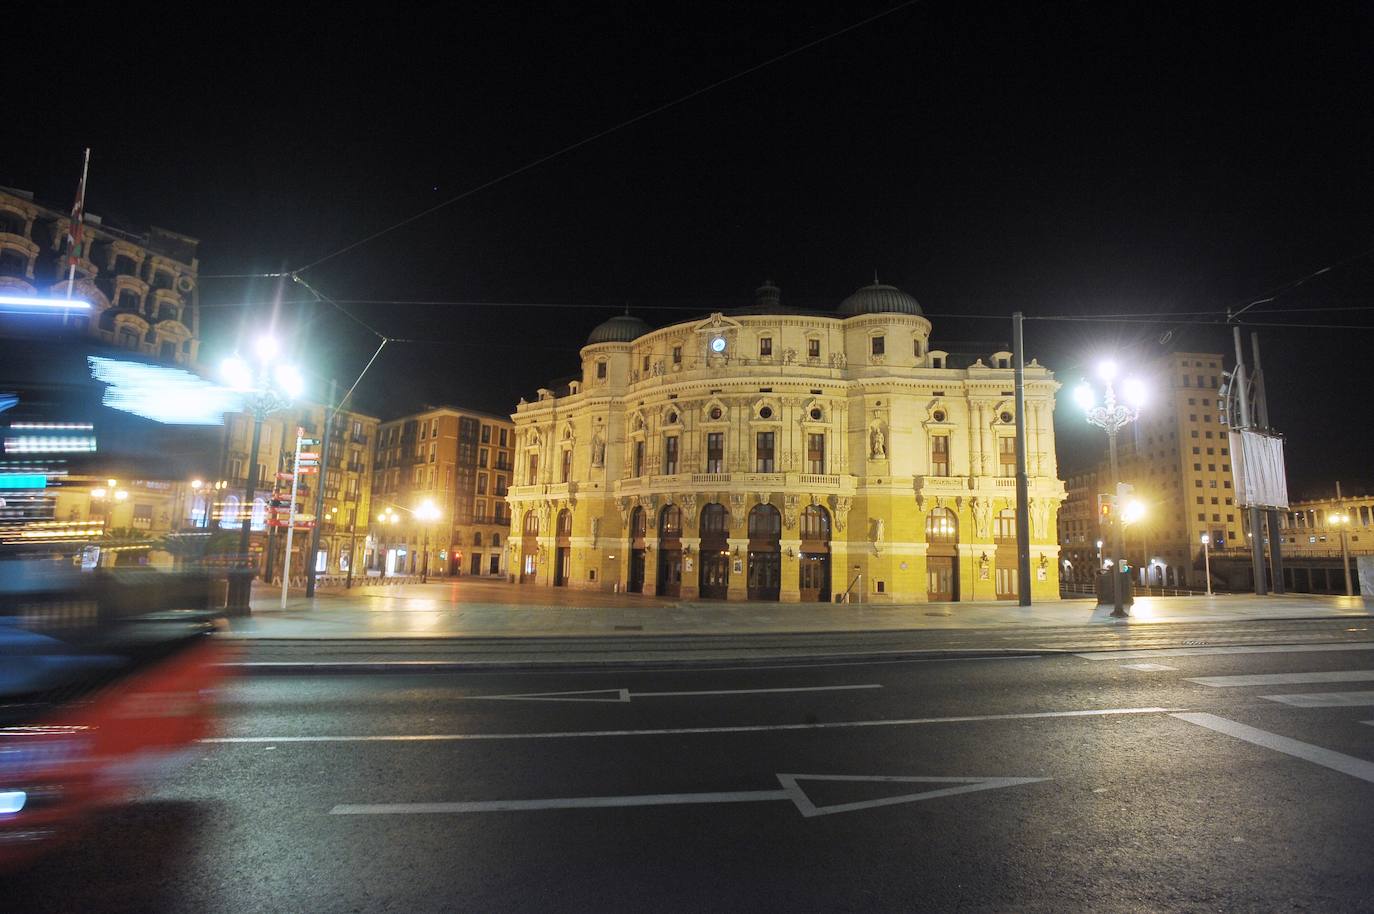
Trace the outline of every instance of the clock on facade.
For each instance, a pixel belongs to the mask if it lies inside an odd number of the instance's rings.
[[[722,337],[716,337],[711,340],[710,345],[711,350],[716,353],[721,353],[725,351],[726,347],[726,340]]]

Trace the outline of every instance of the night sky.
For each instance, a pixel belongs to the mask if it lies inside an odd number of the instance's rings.
[[[1255,322],[1352,325],[1365,329],[1261,328],[1275,426],[1287,434],[1293,495],[1374,489],[1366,412],[1374,310],[1298,311],[1374,304],[1374,8],[1367,4],[916,3],[595,140],[304,271],[305,279],[340,301],[445,303],[345,305],[387,336],[431,341],[391,345],[358,390],[358,405],[388,418],[431,401],[509,412],[520,395],[577,370],[577,350],[594,324],[626,306],[655,325],[744,304],[765,277],[779,283],[785,304],[828,309],[876,274],[916,296],[933,320],[935,341],[998,348],[1010,338],[1009,322],[968,315],[1148,315],[1166,323],[1028,323],[1027,349],[1071,385],[1099,354],[1116,348],[1127,362],[1173,348],[1219,351],[1231,344],[1228,329],[1183,323],[1257,299],[1325,266],[1341,265],[1246,313]],[[697,3],[693,4],[457,5],[434,14],[318,5],[313,13],[237,9],[216,18],[159,18],[106,4],[9,12],[8,76],[0,180],[64,209],[71,204],[83,146],[94,147],[87,209],[111,220],[165,226],[200,238],[203,275],[296,269],[550,153],[898,4]],[[280,280],[205,279],[201,285],[206,358],[233,348],[240,333],[275,320],[314,375],[350,384],[377,343],[366,329]],[[1064,399],[1058,415],[1064,469],[1101,441]]]

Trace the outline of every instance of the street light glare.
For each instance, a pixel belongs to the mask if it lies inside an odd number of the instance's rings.
[[[251,389],[253,382],[252,372],[247,363],[236,355],[225,359],[221,365],[221,373],[226,382],[234,389],[245,390]]]
[[[290,365],[279,365],[275,372],[275,378],[278,385],[287,396],[294,399],[300,396],[304,389],[304,380],[298,369]]]
[[[255,349],[259,356],[264,360],[269,360],[275,357],[279,350],[279,345],[276,339],[269,334],[264,334],[258,338],[255,345]]]
[[[1134,523],[1142,519],[1146,513],[1146,506],[1144,502],[1138,499],[1130,499],[1123,508],[1121,517],[1123,523],[1128,524]]]
[[[1075,402],[1082,408],[1086,410],[1092,408],[1095,404],[1095,395],[1091,386],[1085,380],[1075,388],[1074,395]]]
[[[1145,385],[1139,379],[1131,378],[1124,382],[1123,387],[1123,396],[1126,402],[1131,406],[1139,408],[1145,404],[1147,397]]]
[[[1109,382],[1115,378],[1117,374],[1117,365],[1115,360],[1107,359],[1098,364],[1098,376],[1103,380]]]

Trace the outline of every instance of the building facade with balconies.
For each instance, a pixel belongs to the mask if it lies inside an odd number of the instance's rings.
[[[197,239],[158,227],[136,232],[121,228],[90,212],[84,218],[82,256],[77,260],[72,297],[91,303],[89,312],[69,316],[67,326],[101,341],[172,364],[192,366],[197,362],[200,339]],[[66,297],[68,271],[67,236],[70,214],[39,204],[28,191],[0,188],[0,293]]]
[[[840,596],[875,602],[966,601],[1016,597],[1014,410],[1011,353],[961,359],[930,345],[931,326],[914,298],[889,285],[862,287],[830,313],[784,308],[778,288],[769,282],[756,291],[755,305],[655,329],[629,314],[612,318],[594,329],[582,351],[581,375],[520,403],[515,413],[515,482],[510,491],[512,571],[524,582],[695,599],[828,601]],[[1059,576],[1056,513],[1065,491],[1057,476],[1052,419],[1057,381],[1034,360],[1025,368],[1033,596],[1056,598]]]

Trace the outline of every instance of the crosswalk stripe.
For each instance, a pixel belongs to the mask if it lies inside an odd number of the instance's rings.
[[[1173,713],[1172,717],[1266,748],[1305,760],[1313,763],[1369,782],[1374,783],[1374,763],[1251,727],[1207,713]]]
[[[1232,654],[1329,652],[1348,651],[1374,651],[1374,642],[1342,642],[1319,644],[1251,645],[1159,649],[1099,651],[1074,654],[1084,660],[1099,661],[1159,657],[1225,655]]]
[[[1374,681],[1374,670],[1351,670],[1295,673],[1240,675],[1186,678],[1186,681],[1216,688],[1254,686]]]
[[[1374,706],[1374,691],[1353,692],[1307,693],[1296,694],[1259,696],[1265,700],[1277,702],[1295,707],[1314,708]]]

